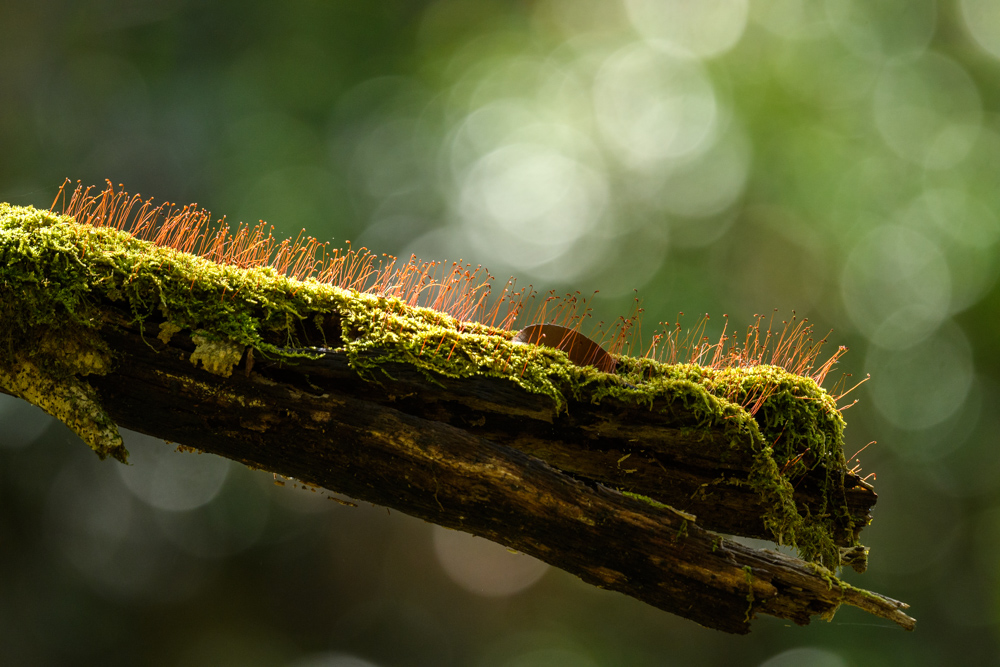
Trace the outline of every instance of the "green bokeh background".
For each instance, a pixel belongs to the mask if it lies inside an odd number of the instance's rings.
[[[379,507],[351,508],[206,455],[185,454],[131,433],[132,467],[97,461],[67,429],[19,400],[0,400],[0,648],[7,664],[280,665],[343,667],[414,665],[923,665],[1000,663],[997,629],[1000,588],[1000,364],[995,345],[1000,301],[1000,7],[987,0],[809,0],[425,2],[41,2],[0,4],[0,201],[47,207],[64,177],[100,184],[105,178],[162,201],[197,202],[232,221],[266,220],[288,237],[305,227],[315,237],[423,259],[464,259],[542,289],[600,291],[594,308],[606,320],[628,312],[637,288],[649,329],[686,311],[692,325],[703,312],[748,324],[756,313],[804,316],[850,351],[839,368],[857,380],[871,374],[848,413],[848,454],[877,439],[859,458],[881,496],[863,540],[871,547],[870,571],[847,580],[911,603],[918,627],[912,635],[850,608],[804,629],[761,618],[748,638],[722,635],[552,570],[545,572],[512,556]]]

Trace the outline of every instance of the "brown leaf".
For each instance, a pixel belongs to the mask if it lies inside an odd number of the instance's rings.
[[[535,324],[524,328],[514,337],[513,342],[520,343],[530,343],[552,347],[566,352],[572,362],[577,365],[589,365],[608,373],[614,372],[616,360],[596,342],[575,330],[564,326],[553,324]]]

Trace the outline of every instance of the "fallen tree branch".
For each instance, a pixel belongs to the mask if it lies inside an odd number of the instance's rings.
[[[0,388],[33,401],[72,426],[97,452],[124,458],[116,424],[482,536],[540,559],[588,581],[726,632],[746,633],[753,618],[762,613],[804,624],[815,614],[829,619],[841,603],[858,606],[912,630],[905,604],[852,587],[820,563],[863,562],[858,538],[875,498],[871,488],[845,471],[838,435],[839,413],[812,382],[770,370],[740,374],[736,390],[705,370],[649,367],[623,360],[619,377],[575,366],[560,351],[512,344],[504,333],[445,320],[440,315],[374,297],[218,265],[140,242],[112,230],[95,230],[49,214],[0,205],[0,292],[7,353],[0,360]],[[709,530],[792,541],[810,560],[744,546]],[[793,444],[799,431],[827,433],[793,459],[794,447],[778,457],[769,442],[775,421]],[[765,380],[774,392],[755,417],[724,396],[737,397]]]

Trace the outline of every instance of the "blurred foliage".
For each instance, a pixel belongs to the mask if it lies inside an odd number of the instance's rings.
[[[874,471],[880,500],[864,541],[872,547],[870,571],[852,582],[912,603],[919,630],[910,636],[849,610],[802,630],[765,619],[748,639],[722,636],[634,602],[377,507],[351,508],[221,461],[209,463],[132,434],[133,467],[99,462],[64,428],[17,400],[0,401],[0,645],[11,664],[362,665],[780,665],[987,664],[995,660],[1000,592],[1000,356],[995,345],[1000,273],[1000,14],[990,0],[710,0],[578,0],[325,3],[42,1],[0,4],[0,201],[47,206],[64,176],[99,184],[106,178],[161,200],[198,202],[233,220],[266,220],[291,237],[303,227],[316,237],[424,259],[466,259],[542,289],[600,291],[594,309],[605,320],[628,312],[636,288],[644,304],[646,333],[685,310],[692,325],[705,312],[748,324],[757,312],[806,316],[836,344],[852,347],[842,366],[856,380],[871,372],[848,416],[849,454],[876,438],[860,457],[864,474]]]

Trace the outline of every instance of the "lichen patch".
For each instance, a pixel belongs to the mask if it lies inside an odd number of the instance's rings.
[[[179,332],[184,328],[168,320],[161,323],[159,327],[159,332],[157,337],[164,345],[168,345],[174,334]]]
[[[92,449],[102,458],[110,456],[123,462],[127,461],[127,452],[117,427],[101,406],[95,391],[87,382],[72,376],[61,377],[45,372],[31,361],[22,359],[10,365],[0,366],[0,385],[5,391],[36,405],[68,426]]]
[[[209,337],[208,332],[200,331],[192,334],[192,339],[196,346],[190,357],[190,362],[197,367],[200,361],[203,368],[209,372],[222,377],[230,377],[233,369],[241,359],[246,347],[223,340],[215,340]]]

